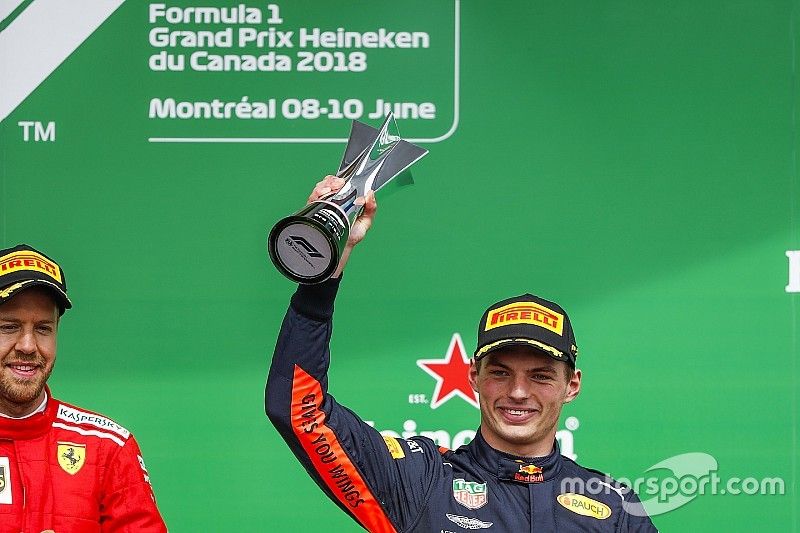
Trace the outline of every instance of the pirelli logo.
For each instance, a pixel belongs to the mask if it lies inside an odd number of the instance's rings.
[[[557,333],[559,335],[563,335],[563,326],[564,316],[561,314],[533,302],[525,302],[521,303],[517,302],[490,311],[486,320],[485,331],[493,329],[497,327],[524,323],[536,325]]]
[[[47,275],[59,283],[62,283],[61,271],[57,265],[40,254],[30,251],[17,251],[4,256],[0,260],[0,277],[21,270],[36,271]]]

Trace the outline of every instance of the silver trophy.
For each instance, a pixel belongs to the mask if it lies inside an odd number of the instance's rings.
[[[400,138],[394,118],[390,112],[379,129],[354,120],[337,176],[347,180],[344,186],[336,193],[311,203],[296,213],[280,220],[270,231],[268,245],[270,258],[280,272],[293,281],[308,284],[319,283],[329,278],[335,271],[349,236],[351,225],[363,210],[363,205],[356,205],[355,200],[366,195],[370,191],[378,191],[429,152]]]

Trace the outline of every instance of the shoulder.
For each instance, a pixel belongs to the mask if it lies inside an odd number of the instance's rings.
[[[647,516],[636,493],[628,485],[613,478],[604,472],[582,466],[567,457],[563,457],[559,503],[566,507],[574,505],[583,505],[596,501],[605,504],[612,513],[619,512],[634,516]]]
[[[53,427],[64,431],[76,433],[89,438],[94,438],[115,443],[120,446],[124,446],[129,439],[133,439],[130,431],[110,418],[96,412],[64,402],[54,398],[54,416]]]
[[[563,464],[563,471],[564,477],[571,476],[596,483],[601,483],[611,485],[614,489],[631,490],[623,483],[619,482],[603,471],[582,466],[566,456],[562,456]]]
[[[408,454],[413,457],[414,456],[432,458],[444,453],[445,449],[438,446],[432,439],[421,436],[415,436],[408,438],[403,438],[385,435],[381,435],[393,457],[398,458]]]

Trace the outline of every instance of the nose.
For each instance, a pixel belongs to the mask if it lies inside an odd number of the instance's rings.
[[[524,401],[530,396],[528,379],[526,375],[522,374],[519,374],[514,376],[510,384],[509,397],[516,401]]]
[[[25,331],[21,333],[21,334],[15,346],[15,350],[20,353],[27,354],[34,354],[36,351],[36,344],[33,331]]]

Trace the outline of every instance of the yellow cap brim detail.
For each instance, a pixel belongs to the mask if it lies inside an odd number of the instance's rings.
[[[482,347],[475,353],[474,358],[476,361],[482,358],[485,354],[501,345],[508,344],[527,344],[549,353],[554,357],[560,359],[567,359],[563,352],[553,347],[538,341],[532,339],[522,338],[513,338],[511,339],[504,339],[494,342]]]

